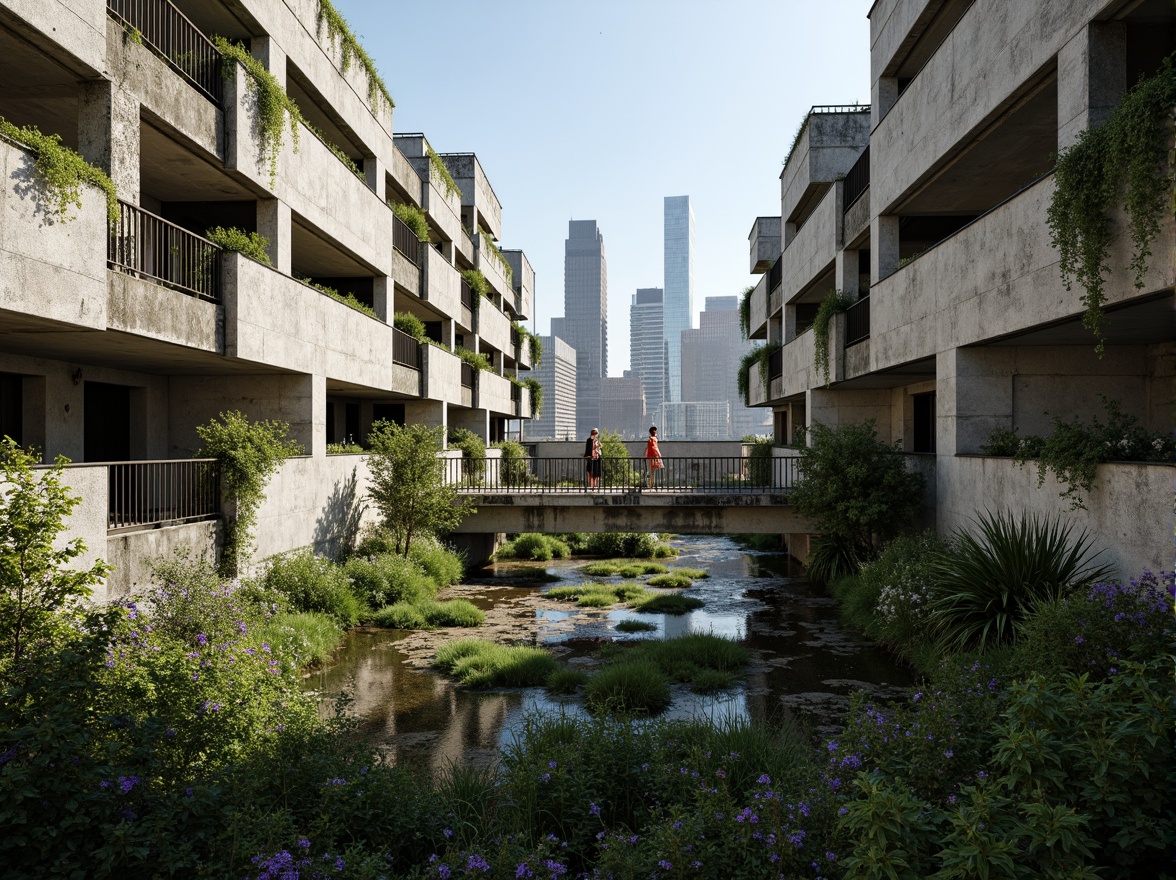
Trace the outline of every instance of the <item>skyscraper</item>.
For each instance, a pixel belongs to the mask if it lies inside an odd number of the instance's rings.
[[[695,248],[694,219],[689,196],[664,197],[664,331],[668,354],[667,365],[667,394],[669,400],[683,401],[681,385],[681,333],[691,328],[694,308],[694,252]]]
[[[607,371],[607,271],[603,240],[595,220],[571,220],[565,247],[565,290],[564,317],[552,319],[552,335],[561,336],[577,353],[577,434],[583,437],[600,422],[600,384]]]
[[[664,331],[663,292],[661,288],[638,289],[632,299],[630,314],[630,348],[632,372],[641,379],[645,399],[646,415],[654,424],[663,418],[661,412],[665,394],[666,374],[666,351]]]
[[[543,349],[543,356],[539,367],[534,370],[534,376],[543,387],[542,414],[523,424],[523,432],[527,440],[547,439],[562,440],[575,439],[577,435],[576,414],[577,408],[576,385],[577,354],[564,340],[554,335],[540,337]]]

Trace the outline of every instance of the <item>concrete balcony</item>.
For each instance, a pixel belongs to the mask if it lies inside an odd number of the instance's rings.
[[[836,255],[842,214],[839,186],[833,185],[828,188],[823,197],[784,250],[782,257],[782,292],[783,302],[791,302],[793,298],[828,271]],[[819,289],[816,293],[822,298],[828,291]]]
[[[750,339],[766,339],[767,335],[768,307],[767,274],[760,278],[750,296],[749,309],[750,319]]]
[[[502,251],[512,268],[511,283],[514,289],[513,305],[518,319],[522,321],[529,320],[532,314],[535,283],[535,273],[523,250],[512,249]]]
[[[461,369],[462,363],[459,357],[434,345],[426,345],[421,348],[424,377],[424,389],[423,396],[430,400],[443,401],[455,405],[462,405]]]
[[[1052,247],[1045,217],[1053,192],[1053,177],[1047,177],[990,211],[870,288],[870,357],[872,370],[885,369],[953,348],[979,343],[1079,316],[1084,311],[1079,284],[1067,292],[1060,277],[1057,252]],[[1129,266],[1131,245],[1123,216],[1115,217],[1105,293],[1110,306],[1136,298],[1142,293],[1171,288],[1176,280],[1176,269],[1170,261],[1154,255],[1141,292],[1132,286]],[[1153,255],[1172,254],[1176,238],[1173,222],[1169,216],[1151,247]]]
[[[225,356],[263,364],[267,367],[307,374],[325,374],[327,378],[369,388],[388,390],[390,379],[388,368],[394,343],[392,327],[336,301],[314,289],[240,255],[231,253],[224,255]]]
[[[420,267],[412,262],[398,250],[394,249],[392,254],[391,275],[396,285],[413,295],[419,297],[423,296],[421,283],[422,271]],[[425,256],[425,251],[435,250],[425,243],[421,243],[419,250],[420,256]]]
[[[478,233],[476,237],[476,254],[475,267],[481,271],[494,290],[505,299],[513,299],[513,288],[505,273],[504,267],[487,245],[482,234]]]
[[[487,300],[483,298],[480,304],[477,321],[478,329],[478,334],[482,342],[500,352],[513,356],[514,348],[512,340],[512,329],[509,321],[505,315]]]
[[[478,376],[478,404],[479,408],[485,409],[498,416],[512,416],[516,413],[512,395],[513,384],[503,376],[487,371],[479,371]]]
[[[780,216],[757,217],[749,235],[750,249],[750,273],[761,274],[767,272],[780,254],[782,249]]]
[[[427,302],[437,311],[447,317],[461,318],[461,290],[462,278],[456,269],[448,263],[443,255],[433,247],[427,246],[421,249],[425,257],[424,277],[425,283],[421,298]]]
[[[0,236],[0,330],[49,328],[103,330],[107,328],[107,207],[102,191],[83,185],[81,209],[70,208],[71,221],[49,220],[46,212],[47,198],[31,152],[21,147],[0,139],[0,170],[6,183],[0,190],[0,216],[4,235]]]
[[[406,193],[415,206],[421,206],[423,201],[423,181],[414,166],[399,148],[395,147],[392,152],[392,161],[388,169],[396,185]]]
[[[39,43],[57,47],[52,54],[70,56],[86,68],[91,76],[101,76],[106,70],[106,38],[107,17],[105,0],[2,0],[0,7],[9,13],[4,16],[6,23],[16,23]]]
[[[788,225],[802,224],[824,192],[834,181],[848,172],[870,139],[870,106],[814,106],[809,113],[806,124],[781,174],[781,218],[786,225],[783,244],[787,245],[791,235]]]
[[[188,296],[163,286],[148,278],[138,278],[121,271],[109,270],[107,310],[109,329],[219,355],[224,349],[224,327],[220,306],[216,303]]]
[[[501,204],[475,154],[471,153],[448,153],[440,155],[461,190],[461,206],[468,208],[473,208],[477,216],[477,221],[473,226],[484,228],[497,237],[502,235]]]
[[[803,393],[811,388],[824,386],[823,373],[819,373],[815,364],[814,333],[809,329],[797,336],[781,348],[780,355],[782,368],[781,377],[772,383],[770,402],[777,403],[783,399]],[[830,375],[832,379],[834,365],[832,361],[837,357],[831,342],[830,349],[831,365]]]

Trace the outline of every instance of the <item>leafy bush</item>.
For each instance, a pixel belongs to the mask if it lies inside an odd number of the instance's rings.
[[[771,438],[757,438],[752,441],[748,464],[748,481],[751,485],[760,486],[771,486],[773,477],[773,455],[774,443]]]
[[[659,543],[656,534],[636,533],[622,533],[603,532],[589,534],[583,552],[589,555],[611,558],[624,557],[638,559],[647,559],[655,556]]]
[[[464,574],[465,566],[464,555],[433,539],[413,543],[408,557],[419,565],[438,587],[446,587],[459,583]]]
[[[1014,670],[1023,678],[1035,673],[1051,678],[1066,674],[1088,674],[1094,679],[1116,674],[1126,661],[1145,662],[1166,653],[1175,638],[1172,594],[1176,587],[1176,573],[1145,571],[1141,577],[1123,585],[1117,582],[1096,583],[1087,590],[1037,606],[1022,624],[1014,656]]]
[[[247,232],[239,228],[218,226],[206,230],[205,237],[218,246],[227,251],[236,252],[263,265],[272,267],[272,262],[268,252],[269,240],[255,232]]]
[[[371,608],[377,608],[403,601],[415,603],[421,600],[431,598],[437,590],[437,586],[418,563],[395,554],[371,557],[353,557],[344,564],[344,573],[351,579],[352,587],[357,596]]]
[[[393,316],[393,326],[422,343],[426,342],[427,337],[426,330],[424,323],[419,317],[413,314],[405,312],[395,312]]]
[[[524,533],[519,535],[512,541],[507,543],[496,552],[496,558],[508,559],[512,558],[545,561],[555,558],[563,559],[570,555],[570,549],[565,542],[556,537],[540,533]]]
[[[420,242],[426,243],[430,241],[430,230],[427,217],[424,211],[410,204],[391,203],[391,208],[396,217],[405,223],[417,237]]]
[[[352,555],[364,557],[390,554],[399,552],[395,537],[389,530],[378,526],[367,526],[363,531]]]
[[[605,430],[600,434],[602,466],[602,486],[609,487],[638,486],[644,482],[641,474],[636,470],[630,460],[627,447],[617,431]],[[613,554],[618,555],[646,556],[650,554]]]
[[[500,477],[503,485],[510,487],[526,486],[528,481],[526,449],[517,441],[504,441],[494,445],[501,449],[500,470]]]
[[[285,597],[291,609],[296,612],[315,612],[329,615],[344,627],[354,626],[363,614],[364,606],[352,590],[350,579],[342,567],[307,550],[270,558],[261,580],[265,587]]]
[[[984,650],[1017,640],[1017,626],[1038,603],[1060,599],[1080,585],[1106,578],[1110,573],[1109,566],[1097,565],[1094,561],[1101,552],[1091,555],[1091,542],[1084,530],[1075,536],[1073,526],[1035,516],[1015,518],[1008,513],[984,514],[977,520],[978,536],[966,531],[956,531],[953,551],[942,556],[930,571],[937,588],[930,609],[930,623],[937,629],[942,644],[960,649]]]
[[[814,522],[819,532],[838,543],[851,558],[868,559],[875,555],[878,547],[913,524],[922,507],[923,477],[907,470],[904,456],[877,437],[874,422],[870,420],[863,424],[832,428],[816,423],[812,426],[812,444],[800,449],[799,479],[790,497],[800,514]]]
[[[609,712],[617,714],[656,714],[665,710],[671,703],[669,683],[654,664],[646,661],[626,661],[609,665],[592,676],[585,686],[584,700],[587,707],[593,712]]]
[[[542,649],[524,646],[505,646],[482,640],[461,640],[443,645],[438,649],[435,665],[471,687],[530,687],[543,685],[558,666],[554,658]]]
[[[448,431],[447,442],[450,447],[461,449],[463,457],[463,475],[468,480],[479,480],[484,476],[486,449],[485,442],[481,437],[468,429],[457,427],[450,427]]]

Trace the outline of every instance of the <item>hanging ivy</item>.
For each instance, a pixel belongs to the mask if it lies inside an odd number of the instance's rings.
[[[366,73],[368,84],[368,101],[374,113],[379,114],[385,105],[390,111],[396,106],[374,62],[355,36],[346,20],[337,10],[329,0],[319,0],[317,23],[319,34],[325,24],[332,50],[337,44],[341,47],[342,61],[342,70],[345,75],[350,70],[353,60],[358,60]]]
[[[522,384],[531,390],[531,418],[540,418],[543,406],[543,387],[537,378],[532,377],[528,377],[522,380]]]
[[[1110,118],[1102,125],[1082,132],[1075,143],[1057,156],[1054,193],[1046,216],[1053,246],[1059,251],[1061,275],[1068,290],[1075,281],[1085,289],[1082,301],[1086,308],[1082,321],[1097,339],[1096,352],[1102,357],[1105,343],[1102,324],[1108,252],[1112,233],[1110,211],[1120,199],[1127,216],[1132,245],[1131,268],[1136,289],[1143,286],[1151,244],[1156,237],[1172,185],[1172,174],[1167,160],[1170,137],[1168,123],[1176,98],[1176,72],[1171,55],[1156,76],[1142,80],[1129,90]]]
[[[461,346],[456,346],[453,352],[466,364],[479,371],[493,372],[494,370],[489,358],[485,353],[478,352],[474,352]]]
[[[829,335],[831,323],[835,315],[846,310],[856,301],[853,296],[839,291],[830,291],[821,302],[813,321],[814,345],[814,363],[819,373],[823,374],[825,387],[830,384]]]
[[[766,392],[769,388],[769,362],[771,354],[783,348],[780,342],[768,342],[754,348],[743,356],[737,371],[737,388],[746,406],[750,406],[750,369],[758,363],[761,382]]]
[[[90,184],[101,189],[106,197],[108,220],[112,223],[118,220],[120,212],[116,188],[109,176],[101,169],[89,163],[78,153],[62,144],[60,136],[56,134],[42,134],[36,126],[19,127],[0,116],[0,135],[33,151],[35,165],[41,177],[49,203],[49,214],[63,221],[71,220],[70,209],[81,209],[81,184]]]
[[[541,338],[536,334],[532,333],[528,333],[528,340],[531,363],[534,369],[538,369],[541,365],[543,354],[543,344]]]
[[[750,323],[751,299],[757,285],[749,285],[742,293],[739,305],[739,319],[741,335],[745,341],[750,339]]]
[[[507,281],[511,280],[513,274],[513,270],[509,263],[494,242],[491,234],[481,228],[479,230],[480,243],[486,249],[499,265]]]
[[[257,121],[261,142],[261,153],[269,168],[271,188],[276,180],[278,158],[284,139],[283,133],[288,121],[294,147],[297,151],[299,140],[299,124],[307,124],[300,110],[273,74],[240,43],[233,43],[218,35],[213,41],[224,60],[224,72],[227,79],[235,77],[238,64],[244,68],[248,76],[247,87],[250,93],[255,96],[257,105]]]
[[[444,162],[431,146],[426,145],[426,152],[432,167],[433,174],[439,179],[445,190],[447,197],[451,197],[456,194],[460,195],[460,188],[456,183]]]
[[[430,242],[430,231],[426,214],[423,210],[409,204],[390,203],[393,213],[411,229],[420,242],[426,243]]]
[[[489,298],[492,290],[491,286],[481,271],[476,269],[468,269],[461,272],[461,276],[476,294],[480,297],[484,297]]]

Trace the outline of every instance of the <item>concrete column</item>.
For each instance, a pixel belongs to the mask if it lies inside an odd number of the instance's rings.
[[[771,317],[767,323],[767,333],[769,342],[777,342],[784,343],[786,340],[784,333],[785,328],[784,321],[781,317]],[[782,311],[787,314],[789,309],[786,307]]]
[[[898,81],[897,77],[882,76],[872,85],[871,108],[871,129],[875,128],[898,100]]]
[[[405,418],[406,424],[419,424],[431,427],[443,427],[448,428],[449,423],[447,401],[420,400],[418,401],[405,401]]]
[[[859,282],[859,252],[855,250],[842,250],[837,252],[835,259],[835,289],[856,299],[860,297]]]
[[[274,266],[281,274],[289,275],[291,271],[291,236],[292,220],[290,207],[278,199],[259,199],[257,203],[257,232],[269,241],[267,251]]]
[[[327,400],[326,379],[325,375],[318,374],[310,377],[310,409],[311,429],[310,443],[306,444],[308,452],[315,458],[323,458],[326,454],[326,404]]]
[[[1091,23],[1071,39],[1058,54],[1058,149],[1062,150],[1073,144],[1083,130],[1100,124],[1108,118],[1127,89],[1126,74],[1126,35],[1124,22],[1099,21]]]
[[[95,82],[83,82],[79,88],[79,152],[88,161],[106,171],[114,183],[119,197],[133,204],[140,203],[140,104],[135,96],[118,88],[114,83],[104,80]]]
[[[287,83],[286,70],[286,53],[274,40],[272,36],[263,36],[261,37],[253,37],[250,42],[250,50],[252,55],[259,60],[285,89]]]
[[[489,410],[483,409],[474,409],[468,410],[456,409],[449,414],[449,426],[457,428],[464,428],[476,434],[486,442],[490,443],[490,434],[489,430],[490,418]]]
[[[443,318],[441,322],[441,341],[448,349],[452,350],[455,344],[456,330],[456,322],[451,318]]]
[[[899,261],[899,216],[890,214],[874,216],[870,222],[871,242],[870,254],[871,266],[871,285],[875,285],[897,270]]]
[[[387,276],[376,276],[373,280],[373,306],[378,318],[388,324],[392,324],[394,313],[394,285],[392,279]]]
[[[363,163],[365,182],[382,201],[386,200],[386,178],[387,170],[384,164],[377,156],[365,156],[363,158]]]
[[[978,453],[996,427],[1013,428],[1015,360],[1017,349],[1009,347],[985,347],[981,348],[958,348],[937,354],[936,373],[936,447],[940,454]]]

